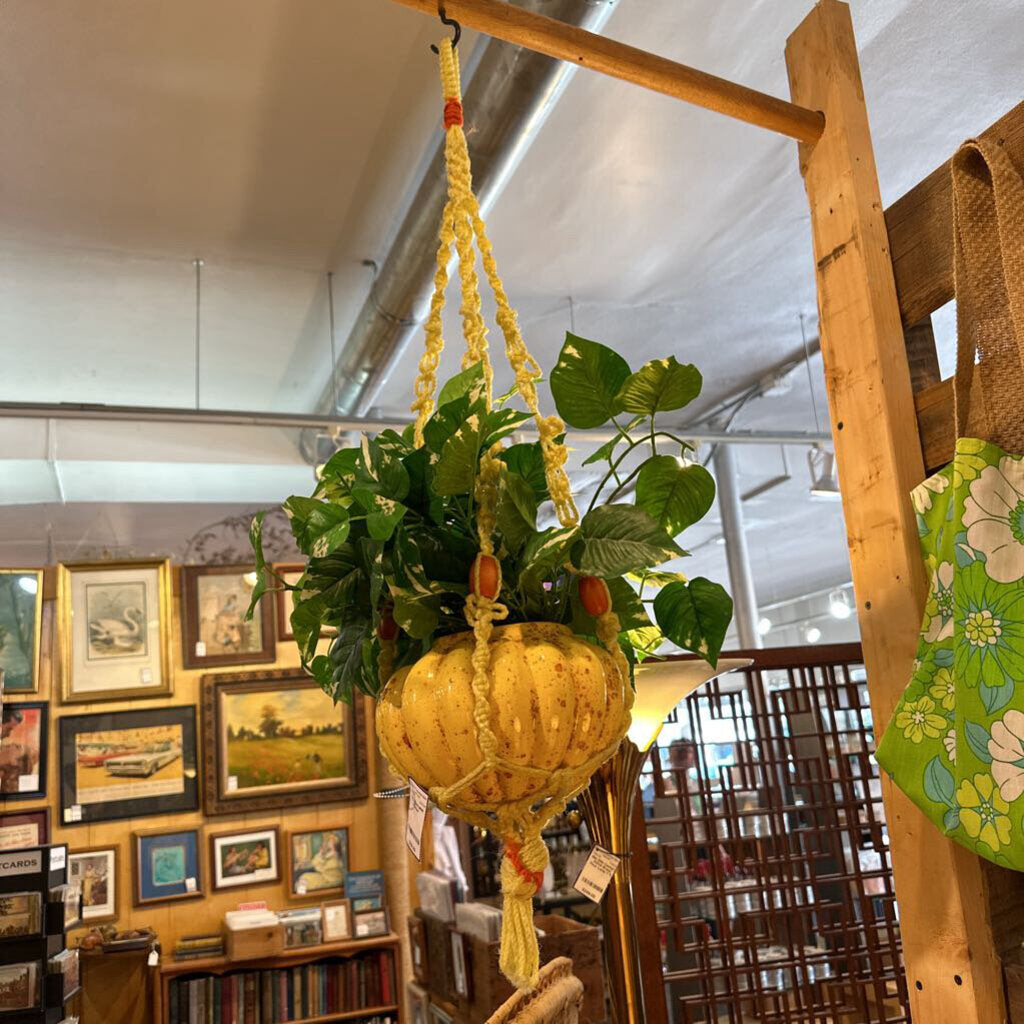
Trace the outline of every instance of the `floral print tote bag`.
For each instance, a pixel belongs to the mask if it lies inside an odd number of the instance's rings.
[[[973,139],[963,145],[952,162],[955,234],[955,267],[958,325],[958,359],[955,389],[957,439],[953,462],[918,486],[912,494],[930,586],[911,680],[876,751],[879,764],[942,831],[963,845],[1004,866],[1024,871],[1024,458],[1008,452],[1024,452],[1024,181],[998,144]]]

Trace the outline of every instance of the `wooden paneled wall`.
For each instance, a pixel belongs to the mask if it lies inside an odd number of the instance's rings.
[[[193,704],[198,706],[200,679],[209,670],[187,671],[183,668],[180,611],[180,571],[174,567],[173,633],[174,697],[118,702],[61,704],[55,670],[55,569],[48,568],[45,574],[41,648],[40,692],[20,699],[49,701],[50,710],[47,796],[45,801],[10,800],[0,802],[3,810],[13,812],[49,806],[51,814],[51,841],[68,843],[71,852],[88,847],[114,846],[118,849],[117,907],[119,928],[153,926],[160,938],[165,954],[169,954],[178,936],[219,931],[224,912],[243,900],[262,899],[273,908],[317,905],[315,900],[289,900],[284,876],[279,883],[212,892],[207,834],[277,824],[281,831],[280,865],[283,877],[286,870],[285,840],[289,831],[321,827],[348,827],[350,868],[354,870],[379,868],[377,802],[372,798],[351,804],[310,804],[309,808],[207,817],[200,811],[63,827],[60,820],[58,720],[62,715]],[[132,872],[132,833],[137,830],[194,827],[200,827],[204,897],[134,908],[134,880]],[[278,641],[278,660],[271,665],[238,666],[231,672],[297,667],[299,660],[295,641]],[[373,727],[369,728],[368,774],[370,794],[376,789],[376,759],[373,755]],[[200,777],[202,749],[201,720],[197,717]],[[368,723],[372,723],[372,705],[367,704]]]

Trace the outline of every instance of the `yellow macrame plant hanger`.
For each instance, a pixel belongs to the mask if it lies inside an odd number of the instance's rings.
[[[430,788],[430,797],[440,809],[495,833],[506,844],[501,869],[504,910],[500,964],[503,973],[519,988],[534,988],[538,977],[539,954],[532,914],[532,900],[542,883],[549,853],[540,832],[587,784],[594,771],[615,752],[629,726],[633,694],[627,662],[618,643],[621,623],[611,609],[597,619],[598,636],[613,662],[622,688],[621,719],[612,739],[579,764],[548,771],[502,758],[493,724],[490,663],[492,629],[509,614],[497,595],[493,598],[471,593],[464,609],[475,640],[472,658],[473,721],[482,759],[473,770],[450,786]],[[480,363],[484,377],[486,410],[491,410],[493,375],[475,265],[474,238],[497,305],[497,321],[504,337],[506,355],[515,375],[515,388],[535,419],[542,450],[547,486],[561,526],[574,527],[580,522],[565,469],[567,449],[557,441],[565,426],[558,416],[543,417],[539,409],[536,385],[542,371],[525,347],[515,314],[504,290],[472,186],[469,154],[463,124],[459,62],[450,40],[439,45],[445,122],[448,195],[441,222],[434,291],[425,328],[426,346],[415,387],[415,446],[424,445],[423,428],[435,408],[436,374],[443,349],[442,320],[452,243],[456,250],[462,289],[461,310],[466,347],[462,369]],[[482,454],[475,483],[476,519],[480,553],[493,557],[497,502],[502,469],[500,441]],[[484,775],[497,771],[507,778],[535,783],[527,797],[492,805],[459,801],[461,795]],[[379,729],[380,746],[397,775],[406,775],[401,754]],[[389,679],[395,643],[382,643],[379,667],[382,683]]]

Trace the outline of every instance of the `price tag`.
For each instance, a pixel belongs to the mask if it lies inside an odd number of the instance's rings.
[[[410,790],[406,834],[406,845],[415,858],[419,861],[421,856],[422,835],[426,813],[429,802],[429,795],[410,777],[409,782]]]
[[[49,866],[49,870],[53,871],[61,869],[66,866],[66,860],[67,846],[54,846],[50,848]]]
[[[201,658],[206,656],[206,647],[205,642],[200,640],[195,642],[195,656]]]
[[[600,902],[622,859],[599,846],[595,846],[572,887],[594,903]]]
[[[186,892],[193,893],[196,891],[197,887],[196,879],[193,877],[187,877],[184,881]]]
[[[238,780],[237,776],[233,775],[229,775],[227,779],[227,791],[230,792],[238,790]]]
[[[18,788],[19,792],[29,792],[39,790],[39,778],[38,774],[24,775],[20,775],[18,781]]]
[[[159,964],[159,953],[156,949],[152,949],[149,954],[147,962],[149,966],[154,967]]]
[[[140,670],[140,680],[142,685],[151,685],[153,680],[152,671],[149,667],[145,667]]]
[[[65,823],[76,822],[80,822],[82,819],[82,810],[81,805],[76,804],[64,809],[63,815]]]

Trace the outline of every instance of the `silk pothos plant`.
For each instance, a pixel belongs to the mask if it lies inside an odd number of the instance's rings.
[[[539,526],[548,497],[539,442],[512,444],[504,449],[495,550],[501,562],[502,600],[509,610],[507,622],[539,621],[565,624],[583,638],[595,639],[594,604],[609,599],[623,626],[619,640],[631,666],[653,654],[667,640],[715,664],[732,615],[732,601],[720,584],[658,568],[688,553],[678,545],[679,534],[705,516],[715,499],[715,481],[703,466],[685,462],[691,446],[659,425],[659,416],[687,407],[702,391],[701,373],[671,357],[647,363],[634,372],[619,354],[604,345],[569,334],[549,379],[559,416],[575,429],[611,426],[616,435],[584,462],[602,466],[602,477],[575,527]],[[255,517],[250,531],[259,571],[249,615],[261,597],[270,590],[294,590],[292,628],[306,669],[333,699],[351,702],[356,691],[377,696],[379,638],[396,639],[395,669],[418,660],[438,637],[467,630],[464,609],[471,567],[478,553],[473,490],[481,451],[515,432],[530,414],[511,408],[509,395],[485,412],[482,368],[475,364],[448,381],[424,430],[425,446],[414,449],[411,428],[362,437],[359,447],[339,449],[322,468],[312,497],[292,496],[283,504],[298,545],[308,559],[305,574],[291,587],[264,560],[261,542],[263,512]],[[332,634],[329,653],[317,653],[321,637]]]

